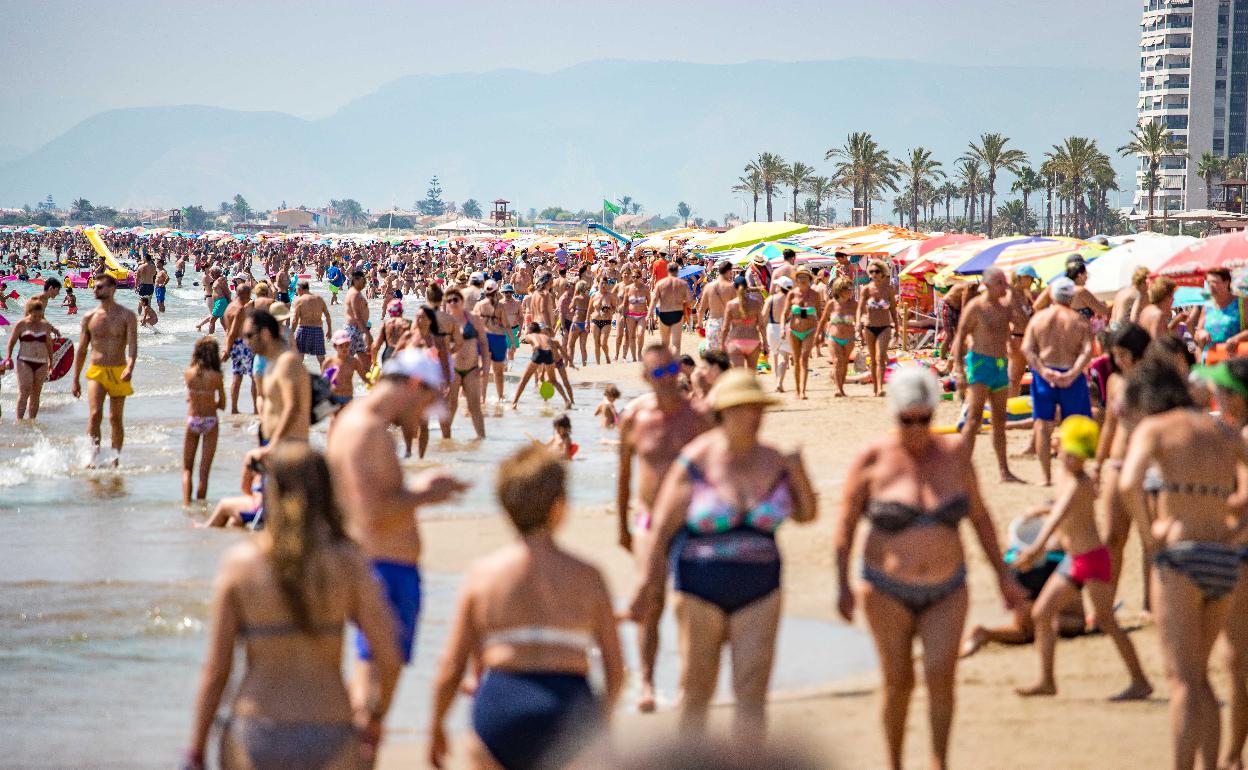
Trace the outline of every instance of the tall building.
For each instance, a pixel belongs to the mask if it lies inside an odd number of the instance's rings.
[[[1139,121],[1160,120],[1186,148],[1187,157],[1164,158],[1159,173],[1161,178],[1153,204],[1158,211],[1203,208],[1208,206],[1204,180],[1197,175],[1198,160],[1207,150],[1226,158],[1248,152],[1248,0],[1145,0],[1141,29],[1140,88],[1138,106]],[[1138,159],[1136,209],[1147,208],[1146,159]]]

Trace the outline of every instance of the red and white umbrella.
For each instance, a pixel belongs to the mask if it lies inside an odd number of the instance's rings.
[[[1248,265],[1248,231],[1240,231],[1223,235],[1207,238],[1194,243],[1180,251],[1157,268],[1154,275],[1169,277],[1179,285],[1190,286],[1201,286],[1206,273],[1213,268],[1224,268],[1231,271]]]

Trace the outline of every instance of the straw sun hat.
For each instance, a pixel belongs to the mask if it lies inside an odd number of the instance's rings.
[[[762,389],[756,376],[744,369],[733,369],[721,375],[716,383],[710,396],[711,403],[714,410],[721,411],[732,407],[746,405],[757,405],[765,407],[775,405],[778,401],[765,393]]]

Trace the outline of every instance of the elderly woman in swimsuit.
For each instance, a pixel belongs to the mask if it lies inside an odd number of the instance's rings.
[[[32,420],[37,418],[40,406],[42,389],[51,370],[52,338],[56,331],[45,319],[45,304],[42,299],[32,298],[26,302],[24,317],[14,324],[9,340],[6,355],[15,370],[18,382],[16,413],[17,420],[25,419],[29,407],[29,415]],[[14,347],[17,347],[17,358],[13,359]]]
[[[207,496],[208,480],[218,441],[219,429],[218,411],[226,408],[220,349],[216,338],[209,336],[200,339],[193,349],[191,363],[183,374],[187,390],[188,412],[184,439],[182,481],[183,505],[191,503],[192,479],[197,452],[202,444],[196,500],[203,501]]]
[[[688,443],[664,478],[655,504],[653,529],[640,563],[645,565],[639,588],[629,611],[634,620],[649,617],[662,600],[670,552],[676,592],[674,606],[682,653],[682,721],[686,729],[702,730],[716,686],[722,646],[730,646],[736,710],[736,734],[746,746],[760,743],[765,733],[765,705],[781,609],[781,557],[774,533],[786,519],[805,524],[816,517],[817,500],[799,454],[784,454],[758,438],[765,408],[776,402],[763,392],[752,370],[733,369],[721,375],[709,397],[720,426]]]
[[[880,260],[874,260],[869,265],[867,271],[870,281],[862,290],[857,314],[856,327],[862,335],[871,364],[874,393],[877,397],[884,395],[884,376],[888,363],[888,347],[893,329],[900,326],[897,311],[895,294],[890,282],[890,271],[888,265]]]
[[[734,367],[746,366],[751,372],[755,370],[758,363],[760,352],[769,352],[764,335],[766,331],[761,328],[761,314],[763,303],[761,298],[755,298],[755,293],[748,290],[747,278],[738,275],[734,280],[736,297],[726,303],[724,313],[723,337],[726,350]]]
[[[788,295],[785,311],[789,326],[793,355],[796,398],[806,401],[810,359],[814,346],[814,337],[818,333],[824,309],[823,295],[813,288],[813,274],[808,267],[798,267],[794,275],[795,287]]]
[[[398,677],[399,656],[391,614],[365,558],[345,533],[324,459],[304,443],[284,442],[266,456],[265,530],[226,551],[215,587],[209,645],[197,696],[193,731],[184,767],[203,768],[206,744],[231,672],[236,644],[245,650],[246,667],[221,734],[221,767],[226,768],[302,767],[323,770],[355,770],[369,766],[381,737],[381,725],[391,701],[391,683]],[[362,701],[352,704],[342,678],[343,629],[348,621],[360,627],[374,654]]]
[[[465,308],[462,292],[458,288],[448,290],[444,295],[443,304],[454,328],[460,329],[462,342],[452,354],[451,367],[455,375],[449,382],[447,401],[449,412],[442,426],[444,438],[450,438],[450,431],[458,406],[461,390],[465,398],[468,412],[478,439],[485,439],[485,425],[482,405],[483,381],[483,366],[488,366],[490,360],[483,320]]]
[[[1123,395],[1126,408],[1142,415],[1130,438],[1118,485],[1125,504],[1139,528],[1146,552],[1155,554],[1150,590],[1169,682],[1171,727],[1174,742],[1171,766],[1179,770],[1193,769],[1199,756],[1202,768],[1217,768],[1220,726],[1219,705],[1208,678],[1208,662],[1214,642],[1226,624],[1233,592],[1241,581],[1243,546],[1244,473],[1248,468],[1248,450],[1238,433],[1195,406],[1186,381],[1168,362],[1148,356],[1129,373]],[[1146,505],[1147,494],[1156,496],[1155,516]]]
[[[1004,565],[993,525],[982,499],[972,464],[959,440],[933,435],[929,427],[943,390],[931,371],[915,367],[895,371],[889,391],[889,407],[898,427],[860,453],[849,468],[835,538],[840,614],[849,621],[860,603],[874,637],[883,676],[882,719],[892,768],[901,768],[908,705],[914,685],[913,641],[916,636],[923,642],[923,669],[928,691],[933,767],[945,767],[954,707],[954,690],[960,638],[968,609],[965,556],[957,526],[968,517],[984,553],[997,574],[998,587],[1009,606],[1023,603],[1027,596]],[[855,594],[850,584],[850,562],[857,525],[864,516],[871,522],[862,557],[862,580]]]
[[[849,278],[840,275],[833,283],[829,291],[830,298],[822,325],[827,330],[823,333],[832,344],[834,381],[836,386],[835,397],[847,397],[844,387],[855,343],[855,330],[858,304],[853,295],[853,285]]]
[[[606,724],[624,682],[623,660],[610,594],[599,570],[560,548],[553,536],[567,515],[566,465],[536,444],[520,450],[503,462],[495,488],[500,502],[519,537],[473,566],[466,578],[435,679],[428,760],[436,768],[443,768],[449,747],[444,721],[467,674],[474,693],[472,767],[526,770],[563,767],[582,753]],[[605,677],[605,692],[596,696],[588,683],[589,652],[599,650]]]

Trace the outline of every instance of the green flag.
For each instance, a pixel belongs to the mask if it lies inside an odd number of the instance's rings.
[[[603,202],[603,206],[604,210],[614,214],[620,214],[622,211],[621,207],[617,205],[612,203],[604,198]]]

